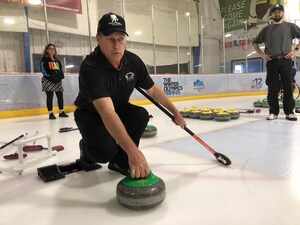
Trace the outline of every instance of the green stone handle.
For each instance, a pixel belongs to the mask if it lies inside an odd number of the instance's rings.
[[[151,170],[148,176],[144,178],[133,178],[130,176],[125,177],[122,181],[124,185],[126,185],[132,187],[138,188],[143,187],[147,187],[151,186],[155,184],[159,181],[159,178],[153,174]]]

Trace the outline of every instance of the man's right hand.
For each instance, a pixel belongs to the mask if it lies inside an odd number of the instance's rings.
[[[115,111],[113,103],[110,97],[103,97],[105,98],[100,98],[93,101],[94,105],[102,119],[106,128],[111,135],[120,146],[126,153],[128,157],[128,161],[131,171],[131,178],[143,178],[149,175],[150,171],[148,164],[142,152],[138,149],[136,145],[129,136],[120,118]]]
[[[132,178],[143,178],[148,176],[150,172],[150,169],[147,162],[145,157],[141,151],[139,150],[133,152],[129,155],[128,156],[128,160],[130,168]]]
[[[272,59],[272,58],[264,53],[261,54],[261,58],[262,58],[267,61],[271,61]]]
[[[262,52],[257,43],[255,43],[254,42],[253,47],[258,55],[260,55],[260,57],[267,61],[271,61],[273,59],[271,57],[267,55],[263,52]]]

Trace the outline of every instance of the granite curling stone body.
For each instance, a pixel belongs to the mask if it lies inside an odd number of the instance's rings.
[[[144,132],[143,132],[142,136],[143,138],[154,137],[157,133],[157,128],[153,125],[147,125]]]
[[[152,172],[145,178],[139,178],[135,179],[128,176],[124,178],[118,183],[117,188],[117,199],[120,204],[125,207],[131,209],[139,210],[152,208],[162,203],[165,198],[166,194],[166,190],[164,181],[160,178],[156,176]]]
[[[214,119],[217,121],[227,121],[231,120],[231,115],[228,113],[224,111],[222,112],[220,112],[216,113]]]

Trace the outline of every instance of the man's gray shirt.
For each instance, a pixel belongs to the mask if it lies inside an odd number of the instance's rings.
[[[296,38],[300,38],[300,28],[296,25],[292,23],[288,22],[284,22],[280,24],[270,24],[262,29],[258,35],[254,40],[253,42],[254,44],[258,44],[265,43],[265,54],[272,56],[284,55],[289,53],[291,51],[292,47],[292,40]]]

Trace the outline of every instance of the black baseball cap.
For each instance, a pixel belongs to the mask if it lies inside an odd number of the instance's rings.
[[[101,19],[100,19],[98,23],[97,34],[102,34],[105,36],[107,36],[115,32],[120,32],[124,33],[128,36],[129,36],[126,31],[126,27],[124,19],[120,16],[114,13],[110,12],[108,13],[103,15]]]
[[[284,12],[284,7],[282,5],[278,4],[274,5],[271,12],[273,13],[275,10],[280,10]]]

